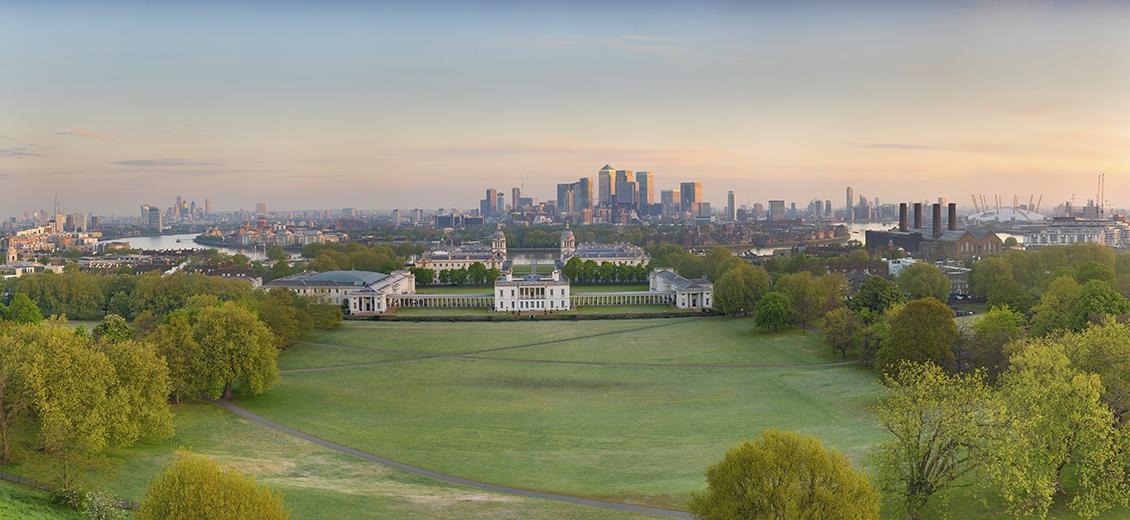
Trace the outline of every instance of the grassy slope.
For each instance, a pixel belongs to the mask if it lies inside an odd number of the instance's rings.
[[[0,481],[0,518],[6,519],[37,520],[62,520],[77,519],[81,516],[76,512],[53,504],[46,493],[5,481]]]
[[[173,439],[112,451],[107,460],[88,472],[85,479],[89,486],[108,489],[121,496],[139,499],[152,478],[170,458],[178,446],[215,457],[221,462],[255,475],[274,490],[282,492],[287,506],[301,519],[373,518],[444,519],[480,518],[619,519],[638,518],[596,509],[489,493],[443,483],[391,469],[290,437],[242,419],[211,404],[195,403],[176,406],[177,434]],[[48,478],[49,473],[33,455],[24,454],[22,464],[4,470]],[[0,487],[0,518],[25,518],[4,515],[4,498]]]
[[[703,486],[702,471],[731,445],[768,427],[803,431],[846,453],[860,466],[870,446],[884,437],[867,408],[877,393],[873,372],[857,367],[818,369],[647,369],[448,359],[320,373],[285,374],[283,383],[267,395],[243,402],[250,408],[298,428],[425,467],[512,485],[682,508],[687,493]],[[660,363],[783,364],[836,361],[818,336],[793,331],[777,334],[754,332],[748,320],[706,319],[564,323],[357,323],[320,336],[319,341],[349,345],[358,350],[370,346],[422,352],[457,352],[612,332],[603,336],[484,354],[498,358]],[[956,497],[934,499],[926,518],[1002,518],[998,504],[963,490]],[[332,348],[309,346],[303,364],[332,364]],[[1054,508],[1050,518],[1075,519],[1061,504]],[[1124,509],[1100,516],[1104,520],[1128,517]],[[369,353],[353,349],[359,361]],[[665,327],[645,328],[651,324],[673,324]],[[883,517],[895,518],[888,507]]]
[[[243,401],[250,408],[282,422],[350,444],[433,469],[484,480],[567,493],[681,507],[689,492],[702,486],[702,471],[730,445],[769,426],[812,433],[856,458],[880,436],[877,426],[865,411],[876,393],[871,373],[854,367],[826,369],[653,369],[530,364],[501,361],[435,360],[332,372],[285,374],[283,383],[264,396]],[[618,334],[532,347],[490,355],[618,361],[636,361],[804,363],[828,361],[814,336],[752,334],[747,320],[687,319],[588,323],[375,324],[329,333],[319,339],[353,345],[380,343],[404,350],[459,351],[605,332]]]

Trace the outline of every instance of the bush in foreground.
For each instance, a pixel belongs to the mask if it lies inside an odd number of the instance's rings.
[[[137,516],[142,520],[270,520],[285,519],[289,517],[281,496],[256,483],[253,477],[244,474],[232,468],[224,468],[210,458],[185,451],[178,451],[174,459],[149,487]]]
[[[723,460],[710,467],[706,472],[708,487],[706,492],[693,494],[688,506],[693,515],[704,520],[726,520],[740,518],[773,518],[839,520],[869,520],[879,518],[880,496],[866,477],[852,468],[848,459],[838,452],[826,450],[817,439],[797,433],[768,430],[754,442],[747,441],[728,451]]]

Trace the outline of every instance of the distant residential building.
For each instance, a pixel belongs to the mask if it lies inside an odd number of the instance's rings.
[[[615,170],[606,164],[599,170],[598,175],[599,203],[603,205],[615,204]]]
[[[636,174],[636,182],[638,189],[638,196],[636,202],[639,208],[645,211],[655,202],[654,195],[654,177],[651,171],[638,171]]]
[[[697,204],[703,201],[702,188],[701,182],[684,182],[680,184],[680,212],[694,212]]]
[[[735,193],[732,191],[728,191],[727,196],[727,219],[732,222],[737,220],[737,210],[735,197]]]
[[[1108,229],[1113,227],[1111,223],[1103,219],[1085,219],[1073,217],[1056,217],[1048,226],[1026,233],[1024,244],[1025,248],[1037,248],[1058,245],[1066,245],[1082,243],[1088,243],[1107,244]]]
[[[159,207],[147,205],[143,205],[141,208],[142,213],[143,227],[147,232],[159,234],[162,230],[163,226],[163,216]]]
[[[769,216],[768,220],[772,222],[777,222],[787,220],[787,212],[784,200],[769,200]]]
[[[662,190],[660,194],[660,210],[663,217],[668,218],[674,217],[679,211],[678,190]]]
[[[622,205],[635,206],[638,199],[638,186],[635,180],[635,173],[631,170],[616,170],[615,175],[615,201],[617,205]]]
[[[917,260],[913,258],[905,257],[907,258],[889,259],[887,260],[888,270],[888,275],[894,277],[898,277],[905,268],[909,267],[917,262]]]

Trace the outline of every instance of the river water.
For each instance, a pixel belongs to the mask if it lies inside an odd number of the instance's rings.
[[[197,250],[216,249],[227,254],[242,254],[256,260],[265,259],[265,255],[260,251],[245,250],[227,247],[217,247],[198,244],[193,241],[197,234],[176,234],[155,236],[121,238],[107,241],[108,242],[128,242],[133,249],[154,250],[180,250],[193,249]]]

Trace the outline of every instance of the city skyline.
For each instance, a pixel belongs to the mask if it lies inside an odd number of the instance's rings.
[[[0,215],[14,215],[48,204],[58,190],[70,211],[126,215],[171,193],[193,193],[222,210],[249,208],[262,199],[279,208],[474,208],[484,185],[552,201],[558,183],[593,177],[603,163],[655,174],[655,198],[688,178],[703,183],[703,198],[720,210],[732,190],[739,205],[776,200],[842,200],[844,184],[883,200],[920,200],[940,194],[966,205],[970,193],[1043,194],[1046,202],[1093,198],[1095,174],[1105,173],[1111,205],[1130,206],[1120,189],[1130,177],[1129,37],[1121,30],[1130,8],[1122,4],[1007,4],[812,6],[665,5],[645,13],[625,4],[554,7],[496,3],[477,10],[451,3],[443,10],[337,2],[314,5],[287,4],[266,14],[266,4],[188,6],[49,2],[13,5],[0,33],[0,62],[12,73],[0,88]]]

